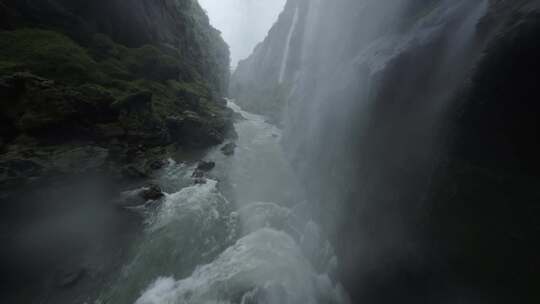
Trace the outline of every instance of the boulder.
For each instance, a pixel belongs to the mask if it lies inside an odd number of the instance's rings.
[[[192,177],[193,178],[197,179],[198,178],[203,178],[205,175],[204,171],[198,170],[198,169],[193,172]]]
[[[158,159],[159,160],[154,160],[149,163],[149,168],[152,170],[157,170],[161,169],[165,166],[166,162],[162,160]]]
[[[153,184],[149,186],[144,188],[140,195],[145,201],[156,200],[157,200],[163,197],[164,195],[161,189],[158,185]]]
[[[197,166],[197,170],[205,172],[208,172],[215,168],[215,164],[216,166],[215,162],[211,161],[200,161]]]
[[[199,148],[204,148],[219,144],[225,139],[224,133],[219,128],[212,125],[213,118],[204,118],[192,111],[184,111],[182,115],[169,117],[166,120],[166,125],[172,140],[177,143],[188,146]]]
[[[203,178],[195,178],[194,180],[194,184],[199,185],[203,185],[207,183],[207,182],[206,178],[202,177]]]
[[[125,191],[121,193],[119,198],[115,202],[118,206],[125,207],[132,207],[141,206],[145,204],[150,201],[157,201],[164,197],[164,195],[160,187],[154,184],[150,184],[150,185],[137,189]]]
[[[222,153],[227,156],[230,156],[234,154],[235,152],[236,147],[237,147],[236,143],[232,142],[225,145],[221,148]]]

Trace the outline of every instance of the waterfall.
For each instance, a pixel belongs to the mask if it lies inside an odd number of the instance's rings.
[[[289,58],[290,48],[290,44],[298,22],[299,11],[297,6],[295,10],[291,26],[287,36],[284,52],[283,57],[282,55],[282,60],[278,82],[281,83],[283,82],[286,70],[287,62]]]
[[[411,231],[415,215],[410,206],[423,203],[436,165],[444,151],[444,131],[447,111],[453,104],[453,96],[467,77],[475,58],[476,25],[486,12],[486,3],[482,1],[443,1],[417,15],[402,17],[406,8],[395,7],[387,3],[373,1],[366,5],[350,2],[348,9],[339,10],[330,5],[310,11],[307,18],[316,22],[306,29],[305,50],[288,109],[284,138],[284,146],[307,186],[312,208],[320,213],[329,233],[335,238],[343,275],[353,277],[348,283],[352,286],[358,282],[369,279],[370,271],[378,272],[376,265],[385,263],[385,258],[407,256],[407,250],[422,252],[422,247],[408,248],[409,244],[417,241],[417,236]],[[324,21],[309,16],[316,16],[318,10],[324,10]],[[356,12],[348,18],[342,17],[345,11]],[[389,269],[401,267],[397,263]]]

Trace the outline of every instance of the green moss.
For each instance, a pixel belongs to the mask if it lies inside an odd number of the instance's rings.
[[[0,32],[0,73],[5,74],[21,71],[27,71],[40,76],[75,85],[86,83],[98,84],[108,89],[116,96],[121,96],[149,88],[155,93],[169,97],[174,96],[174,92],[180,90],[189,90],[198,94],[203,91],[207,96],[209,90],[206,84],[183,84],[177,81],[181,65],[180,61],[155,46],[147,45],[137,48],[129,48],[114,42],[107,36],[100,34],[94,35],[91,44],[88,48],[84,48],[63,34],[52,31],[33,29],[20,29],[22,30]]]
[[[67,82],[68,83],[80,83],[84,82],[95,81],[101,77],[99,69],[96,63],[89,55],[86,50],[65,36],[56,32],[36,29],[23,29],[14,31],[0,31],[0,61],[4,63],[0,65],[0,72],[5,73],[19,71],[30,71],[37,75]]]
[[[36,85],[36,92],[32,92],[31,97],[24,97],[28,102],[19,120],[22,131],[45,129],[54,134],[60,126],[80,123],[84,119],[84,128],[106,116],[106,122],[113,122],[116,118],[118,124],[127,131],[127,136],[146,142],[151,140],[162,143],[167,136],[163,134],[166,119],[171,116],[180,117],[187,111],[192,111],[217,129],[227,128],[222,117],[226,115],[223,105],[215,103],[213,81],[200,76],[200,61],[180,56],[178,50],[154,45],[146,45],[136,48],[130,48],[115,42],[105,35],[96,34],[82,45],[59,32],[37,29],[21,29],[13,31],[0,31],[0,77],[11,75],[16,72],[26,72],[45,78],[36,82],[51,80],[48,91]],[[140,92],[150,92],[148,106],[135,111],[115,110],[112,105]]]

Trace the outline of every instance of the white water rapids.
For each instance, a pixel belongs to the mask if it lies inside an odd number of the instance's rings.
[[[217,148],[207,154],[206,159],[216,161],[216,167],[209,175],[206,183],[193,185],[192,174],[196,166],[171,162],[163,171],[157,180],[168,193],[157,210],[145,210],[147,225],[145,234],[135,251],[133,260],[126,266],[118,283],[100,299],[100,303],[170,304],[192,303],[196,304],[239,303],[245,304],[264,303],[272,304],[303,303],[348,303],[347,298],[339,284],[332,281],[332,274],[337,264],[332,248],[322,235],[317,225],[311,218],[299,186],[282,153],[280,143],[281,133],[279,129],[265,122],[264,118],[243,111],[233,103],[229,103],[230,107],[244,118],[235,123],[238,135],[236,153],[228,158]]]

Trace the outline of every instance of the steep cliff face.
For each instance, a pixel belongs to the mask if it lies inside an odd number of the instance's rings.
[[[540,111],[535,87],[538,58],[538,1],[390,1],[290,1],[277,23],[251,57],[239,65],[231,83],[231,94],[241,103],[268,114],[282,113],[286,132],[284,145],[303,177],[340,257],[341,275],[354,299],[374,303],[453,301],[452,296],[496,303],[518,298],[525,304],[537,300],[533,285],[538,282],[528,265],[536,265],[534,256],[538,254],[534,202],[539,197],[535,185],[539,181],[537,150],[538,118]],[[285,76],[280,77],[284,49],[288,51]],[[288,35],[298,8],[298,22],[292,35]]]
[[[110,1],[25,0],[21,1],[0,1],[1,20],[0,43],[0,69],[1,119],[2,181],[16,181],[28,179],[27,174],[12,166],[13,159],[21,159],[47,172],[58,171],[57,166],[49,159],[50,149],[71,150],[64,147],[82,144],[104,148],[112,153],[105,160],[138,166],[137,170],[145,173],[156,158],[162,158],[164,147],[174,144],[184,149],[203,148],[220,143],[232,128],[231,114],[222,98],[228,86],[229,72],[229,51],[219,32],[210,26],[208,18],[197,2],[192,0]],[[33,157],[24,157],[27,150],[37,151]]]
[[[200,7],[197,1],[189,0],[143,1],[75,1],[59,0],[53,1],[31,0],[22,1],[3,1],[3,13],[12,17],[4,19],[4,28],[34,27],[53,29],[60,29],[69,36],[84,44],[88,42],[92,34],[101,33],[106,35],[116,42],[129,47],[140,47],[147,44],[158,45],[175,53],[183,65],[185,78],[191,77],[205,80],[222,94],[227,86],[229,70],[229,53],[228,48],[221,38],[219,32],[210,26],[208,18]]]
[[[294,71],[298,68],[302,41],[308,9],[309,1],[301,0],[287,2],[284,10],[264,41],[257,46],[250,57],[240,62],[231,79],[229,95],[235,98],[236,102],[250,111],[261,114],[266,114],[273,121],[277,123],[281,122],[285,103],[291,91],[291,81],[294,76]]]
[[[4,244],[0,259],[0,271],[3,275],[0,299],[1,303],[92,303],[121,270],[129,249],[141,233],[142,224],[138,216],[124,210],[116,200],[120,191],[143,186],[165,166],[169,157],[184,161],[198,158],[197,151],[219,144],[233,131],[232,114],[223,99],[229,76],[229,51],[219,32],[210,26],[208,19],[196,0],[15,0],[0,0],[0,204],[3,209],[0,220]],[[154,199],[164,196],[157,185],[149,185],[139,195]]]

